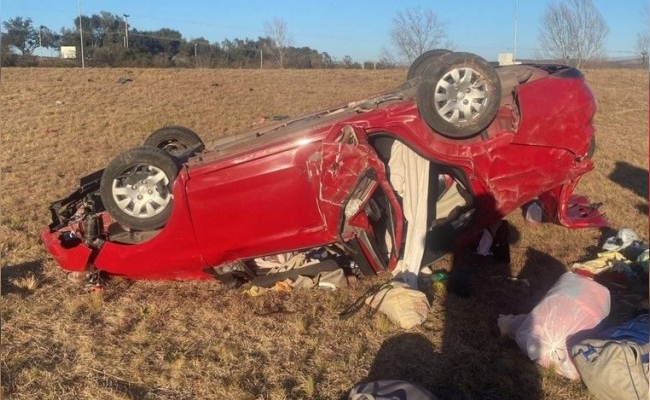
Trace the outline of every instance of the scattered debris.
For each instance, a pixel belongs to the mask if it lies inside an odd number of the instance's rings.
[[[619,265],[628,263],[629,261],[620,253],[616,251],[599,252],[597,257],[591,260],[579,263],[574,263],[571,268],[576,272],[589,277],[593,277],[599,274],[613,269],[617,269]]]
[[[348,400],[385,399],[393,399],[434,400],[438,399],[433,394],[423,387],[417,384],[406,381],[398,380],[380,380],[363,383],[353,388],[350,392],[347,398]]]
[[[648,344],[647,314],[648,310],[648,246],[630,228],[625,228],[606,240],[596,258],[572,264],[572,272],[564,273],[529,314],[499,316],[497,323],[502,334],[515,339],[520,348],[533,360],[546,367],[553,366],[556,373],[571,379],[582,378],[589,390],[600,398],[621,399],[632,398],[626,390],[633,389],[634,393],[643,393],[642,398],[647,398]],[[642,325],[642,336],[613,337],[612,332],[631,332],[631,330],[617,327],[602,331],[603,320],[609,315],[611,306],[615,301],[645,315]],[[505,279],[530,286],[529,281],[508,277]],[[640,371],[639,378],[632,379],[633,371]],[[628,320],[627,327],[633,326],[633,322]]]
[[[594,279],[607,286],[615,286],[622,289],[643,284],[647,286],[648,276],[648,245],[639,238],[634,231],[628,228],[623,228],[614,236],[608,238],[602,246],[605,251],[597,254],[595,259],[572,264],[572,269],[576,272]]]
[[[64,101],[58,100],[54,103],[57,105],[64,105],[65,103]]]
[[[343,269],[339,268],[333,271],[328,271],[320,272],[314,278],[304,275],[300,275],[294,280],[288,278],[284,280],[277,282],[270,288],[253,285],[242,292],[248,295],[254,297],[262,295],[269,291],[286,292],[296,289],[305,289],[318,288],[331,290],[335,290],[338,288],[347,286],[347,279]]]
[[[105,286],[100,284],[95,284],[88,287],[88,291],[95,293],[100,293],[104,291],[105,290]]]
[[[618,325],[597,334],[592,338],[584,339],[571,347],[571,357],[583,381],[591,393],[600,399],[626,400],[631,399],[648,399],[648,356],[649,344],[648,324],[649,320],[647,312]]]
[[[291,286],[292,282],[290,279],[286,279],[286,280],[278,282],[271,288],[267,288],[256,286],[252,286],[244,291],[242,292],[252,297],[256,297],[264,294],[269,291],[284,292],[291,291],[292,287]]]
[[[106,277],[102,275],[101,271],[84,271],[82,272],[68,272],[66,275],[67,280],[71,282],[79,285],[83,285],[84,289],[88,292],[100,292],[104,290],[106,282]]]
[[[524,208],[524,217],[527,222],[534,223],[539,223],[543,222],[543,211],[542,207],[538,201],[534,201],[527,204]]]
[[[430,305],[425,294],[418,290],[413,289],[406,283],[393,280],[381,287],[379,291],[366,298],[365,303],[374,310],[381,312],[387,316],[389,320],[404,329],[409,329],[418,325],[425,321],[430,309]]]
[[[621,250],[626,248],[636,243],[641,243],[641,242],[638,236],[632,229],[628,228],[624,228],[619,230],[616,235],[608,238],[605,242],[602,247],[604,250],[615,251]]]
[[[482,236],[477,246],[476,253],[481,256],[493,256],[495,261],[498,261],[508,263],[511,261],[510,254],[510,248],[509,237],[510,231],[509,222],[506,220],[502,220],[492,225],[489,229],[484,229]]]
[[[347,285],[347,281],[344,269],[339,268],[333,271],[327,271],[320,273],[313,278],[305,277],[307,276],[300,275],[292,285],[293,288],[305,288],[307,289],[316,288],[334,290],[348,286]]]
[[[121,84],[126,84],[127,82],[131,82],[134,80],[128,77],[121,77],[116,81]]]
[[[257,267],[262,268],[269,269],[269,273],[288,271],[301,266],[305,265],[307,258],[306,254],[301,252],[292,252],[288,253],[284,253],[253,259]]]
[[[66,275],[67,280],[73,283],[78,284],[84,284],[87,280],[87,276],[86,272],[68,272]]]
[[[528,356],[532,360],[547,368],[552,367],[559,374],[570,379],[578,379],[579,375],[569,356],[567,341],[574,335],[582,331],[594,328],[610,313],[610,295],[608,290],[603,286],[584,276],[570,272],[565,272],[529,314],[515,315],[501,315],[498,319],[498,325],[501,333],[514,339],[518,345]]]

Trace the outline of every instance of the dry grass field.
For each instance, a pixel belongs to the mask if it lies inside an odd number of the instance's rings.
[[[527,225],[519,214],[507,217],[521,237],[513,246],[511,266],[470,261],[472,295],[465,299],[446,292],[436,293],[428,320],[416,329],[404,332],[381,315],[369,315],[364,310],[344,320],[337,314],[385,276],[363,280],[355,287],[334,292],[310,290],[250,297],[237,290],[227,290],[215,282],[138,282],[111,280],[104,291],[89,293],[69,282],[40,244],[37,232],[49,222],[48,204],[76,187],[79,177],[102,167],[119,152],[141,143],[151,131],[168,123],[189,126],[207,141],[248,128],[257,116],[299,115],[375,93],[402,83],[406,71],[326,71],[54,69],[2,69],[1,84],[1,152],[0,243],[2,255],[1,346],[2,399],[337,399],[365,379],[400,378],[422,383],[442,399],[591,399],[581,382],[569,381],[530,362],[513,341],[498,336],[497,315],[528,312],[561,273],[576,261],[593,258],[603,240],[621,227],[630,227],[648,241],[648,72],[640,70],[590,70],[585,73],[598,100],[596,169],[582,180],[578,191],[600,201],[612,224],[612,230],[568,230],[551,224]],[[530,288],[496,277],[510,275],[530,280]],[[612,318],[624,317],[630,310],[614,303]],[[450,268],[451,258],[439,261],[437,268]],[[117,82],[120,76],[133,79],[123,85]]]

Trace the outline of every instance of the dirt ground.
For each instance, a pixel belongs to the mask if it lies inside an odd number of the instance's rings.
[[[520,237],[513,245],[511,265],[472,261],[471,296],[464,298],[444,291],[436,293],[428,320],[419,327],[404,332],[380,314],[370,315],[363,310],[344,320],[337,315],[383,277],[362,280],[356,287],[335,291],[305,290],[251,297],[213,282],[151,282],[111,280],[103,292],[88,292],[70,283],[40,243],[38,232],[49,223],[48,204],[75,188],[80,176],[101,168],[119,152],[139,144],[154,129],[171,124],[185,125],[197,131],[206,142],[248,128],[259,116],[300,115],[388,89],[402,82],[406,71],[366,71],[86,69],[2,69],[0,92],[1,121],[0,270],[2,274],[1,353],[2,397],[17,399],[77,398],[82,399],[181,399],[212,398],[255,399],[337,399],[364,379],[400,378],[422,383],[442,399],[590,399],[582,383],[568,380],[531,362],[512,341],[500,336],[495,322],[499,314],[528,313],[560,274],[577,261],[593,258],[606,237],[627,226],[648,242],[648,71],[639,70],[589,70],[585,73],[598,101],[596,168],[582,179],[577,191],[600,203],[612,224],[612,229],[569,230],[551,224],[529,225],[518,213],[507,217]],[[611,317],[623,318],[631,309],[616,304]],[[530,288],[502,278],[507,275],[529,280]],[[450,269],[452,258],[444,258],[435,267]]]

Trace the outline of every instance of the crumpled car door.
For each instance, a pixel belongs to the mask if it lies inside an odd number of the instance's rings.
[[[368,142],[366,133],[361,127],[348,124],[337,124],[332,127],[319,152],[313,155],[308,161],[308,171],[326,229],[336,231],[340,244],[356,239],[366,257],[374,269],[391,269],[395,266],[401,243],[403,217],[400,205],[386,177],[385,166]],[[369,218],[378,218],[378,213],[383,218],[388,218],[388,238],[376,237]],[[379,240],[387,240],[391,242],[387,247],[390,251],[388,265],[384,265],[377,253],[375,243]],[[378,191],[382,192],[384,207],[383,213],[379,211],[372,198]]]

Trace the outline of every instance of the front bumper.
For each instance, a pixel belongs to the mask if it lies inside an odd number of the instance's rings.
[[[52,231],[48,228],[44,228],[41,232],[40,237],[47,250],[53,257],[62,269],[73,272],[81,272],[86,270],[90,263],[93,251],[80,240],[75,240],[70,235],[75,235],[70,231]],[[67,233],[69,240],[65,240]]]

